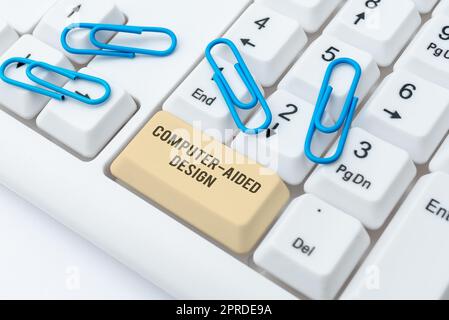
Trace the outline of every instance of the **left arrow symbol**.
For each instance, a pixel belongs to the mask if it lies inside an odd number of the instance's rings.
[[[256,47],[257,46],[253,44],[250,39],[241,39],[242,44],[245,46],[249,45],[248,46]]]
[[[88,99],[91,99],[89,95],[90,94],[82,94],[81,92],[77,91],[75,91],[75,93]]]

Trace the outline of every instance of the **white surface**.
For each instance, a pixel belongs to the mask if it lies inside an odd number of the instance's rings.
[[[179,45],[184,49],[165,59],[150,58],[129,60],[115,59],[94,59],[94,66],[103,71],[108,71],[106,77],[116,82],[139,99],[142,105],[137,113],[98,157],[92,162],[83,162],[6,114],[0,112],[0,127],[7,132],[14,132],[14,139],[0,134],[0,181],[48,213],[61,223],[69,226],[114,257],[129,266],[176,298],[200,298],[266,299],[275,298],[292,300],[293,296],[199,235],[174,220],[168,215],[105,176],[107,167],[118,152],[123,148],[159,106],[161,102],[198,62],[208,42],[223,33],[225,29],[248,4],[245,0],[218,1],[200,0],[186,2],[177,0],[159,1],[155,11],[152,3],[139,0],[118,0],[119,6],[133,22],[145,20],[172,28],[184,42]],[[198,30],[194,30],[193,22],[201,19],[202,23],[197,25]],[[184,13],[193,6],[203,10],[189,10],[189,16]],[[212,14],[218,11],[220,15]]]
[[[0,299],[171,299],[170,296],[86,241],[51,218],[45,213],[30,204],[12,192],[0,185],[0,201],[1,205],[0,218]]]
[[[445,15],[449,15],[449,0],[441,0],[440,2],[433,12],[433,16],[435,16],[441,14]]]
[[[430,163],[429,167],[432,172],[441,171],[449,174],[449,136],[448,136]]]
[[[371,53],[376,61],[381,66],[388,66],[392,63],[422,22],[419,13],[414,4],[411,0],[378,1],[376,5],[365,0],[348,0],[345,5],[326,28],[324,33],[332,35],[356,47]],[[364,14],[363,18],[359,14]]]
[[[337,7],[341,0],[285,0],[281,1],[277,0],[256,0],[256,2],[272,7],[281,13],[296,19],[303,27],[308,32],[316,32],[322,25],[325,21]]]
[[[306,100],[315,105],[322,85],[324,75],[328,67],[330,62],[337,58],[349,57],[355,60],[359,63],[362,70],[362,76],[355,95],[362,100],[374,85],[380,76],[380,71],[371,55],[344,42],[328,35],[322,35],[309,46],[305,52],[296,63],[279,84],[279,88],[286,90]],[[330,85],[333,87],[332,96],[327,107],[334,120],[338,119],[347,96],[348,89],[350,87],[354,77],[354,71],[353,67],[346,65],[340,65],[334,71]]]
[[[409,46],[395,65],[394,69],[405,68],[428,80],[436,83],[448,89],[449,89],[449,65],[446,58],[444,57],[449,49],[449,30],[446,15],[437,15],[426,23],[422,28]],[[442,33],[444,29],[445,34]],[[444,41],[441,37],[445,39]]]
[[[108,0],[63,0],[54,5],[43,17],[33,32],[34,36],[62,52],[70,59],[78,64],[86,64],[94,57],[89,55],[74,55],[67,52],[63,49],[60,39],[62,30],[66,27],[73,23],[88,23],[121,24],[125,24],[125,17],[116,6],[114,1]],[[81,49],[98,49],[90,43],[89,35],[91,30],[87,29],[78,29],[69,33],[67,40],[70,47]],[[113,33],[107,32],[100,32],[96,38],[101,42],[109,40],[113,35]]]
[[[4,20],[0,18],[0,54],[3,54],[14,42],[18,40],[18,38],[19,38],[17,34]]]
[[[414,178],[417,170],[409,156],[405,151],[386,142],[359,128],[353,128],[349,134],[344,151],[340,159],[331,165],[319,166],[307,181],[304,190],[317,196],[345,212],[357,218],[369,229],[377,229],[381,227]],[[336,144],[328,154],[334,154],[336,148]]]
[[[50,9],[58,0],[41,0],[37,1],[33,0],[0,0],[0,16],[4,18],[15,30],[21,34],[30,33],[48,9]]]
[[[359,117],[355,122],[355,126],[360,126],[375,135],[407,151],[416,163],[423,164],[427,162],[443,139],[449,129],[449,91],[435,84],[403,70],[398,70],[385,79],[373,97],[363,109]]]
[[[38,39],[30,35],[24,35],[9,48],[0,59],[3,62],[9,58],[18,57],[25,58],[30,54],[29,59],[39,61],[44,61],[49,64],[67,69],[73,70],[73,66],[65,56],[60,52],[44,43]],[[27,119],[32,119],[41,111],[50,100],[49,96],[39,95],[34,93],[12,85],[0,81],[0,104],[21,117]],[[17,64],[11,64],[6,70],[5,75],[10,78],[31,85],[36,86],[36,84],[27,77],[26,72],[28,65],[24,65],[17,69]],[[61,86],[67,82],[67,78],[59,76],[54,73],[37,68],[34,68],[33,74],[45,81]]]
[[[415,3],[418,9],[421,13],[426,13],[430,12],[435,5],[439,0],[413,0]]]
[[[308,194],[294,200],[255,253],[254,260],[260,266],[308,296],[314,299],[333,299],[336,295],[367,249],[370,243],[370,239],[367,233],[359,221],[313,196]]]
[[[432,300],[443,299],[449,299],[449,258],[448,254],[449,246],[449,195],[447,191],[449,187],[449,176],[442,173],[436,173],[421,178],[362,266],[343,295],[342,299],[428,299]]]
[[[286,16],[280,14],[262,5],[253,4],[246,10],[229,30],[224,37],[233,41],[244,58],[255,79],[256,79],[265,87],[273,86],[279,78],[287,69],[291,64],[295,58],[307,43],[307,37],[305,33],[301,28],[298,22]],[[230,62],[235,63],[235,58],[230,52],[230,50],[221,50],[220,54]]]
[[[269,132],[265,132],[258,135],[248,135],[241,133],[237,136],[232,145],[234,149],[268,167],[277,172],[284,181],[292,185],[299,185],[312,170],[316,165],[306,158],[304,148],[307,131],[310,125],[314,109],[313,105],[285,91],[279,90],[274,93],[267,101],[272,111],[273,119]],[[317,133],[314,138],[313,148],[314,154],[321,156],[332,143],[333,135],[328,135]],[[248,126],[252,128],[257,126],[264,122],[266,116],[264,111],[261,110],[249,121]],[[326,116],[322,121],[327,125],[331,125],[330,117]]]

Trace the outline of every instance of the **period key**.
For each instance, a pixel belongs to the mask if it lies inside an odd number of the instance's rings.
[[[110,166],[112,175],[129,187],[159,204],[177,216],[236,253],[247,253],[252,249],[275,219],[289,199],[289,191],[280,178],[272,171],[263,167],[210,137],[169,113],[163,111],[156,114]]]

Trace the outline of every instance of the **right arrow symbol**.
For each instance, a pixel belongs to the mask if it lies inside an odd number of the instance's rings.
[[[383,111],[389,114],[391,119],[402,119],[402,118],[398,111],[395,111],[393,112],[387,109],[384,109]]]

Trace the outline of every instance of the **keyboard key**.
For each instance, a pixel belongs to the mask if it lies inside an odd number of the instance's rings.
[[[441,171],[449,174],[449,138],[448,136],[430,163],[429,167],[430,171],[434,172]]]
[[[21,88],[10,85],[0,80],[0,105],[1,105],[25,119],[32,119],[43,109],[50,99],[49,97],[30,92]],[[60,52],[30,35],[24,35],[0,58],[1,62],[13,57],[27,57],[33,60],[42,61],[60,67],[73,70],[73,67],[67,58]],[[25,72],[27,67],[26,65],[11,66],[7,69],[6,76],[11,78],[28,84],[35,85],[35,83],[29,80]],[[46,81],[54,84],[60,86],[64,85],[69,79],[43,70],[35,69],[34,74]]]
[[[52,100],[44,109],[37,118],[37,126],[45,132],[86,158],[94,158],[101,150],[136,111],[137,107],[131,96],[122,89],[111,83],[110,83],[112,91],[111,96],[104,104],[95,106],[87,105],[73,99],[69,99],[64,101]],[[90,83],[83,81],[71,81],[66,84],[65,88],[73,92],[77,92],[82,95],[93,98],[102,96],[105,90],[100,86],[94,86]],[[84,68],[79,72],[93,76],[102,77],[101,75],[96,74],[87,68]]]
[[[280,12],[280,13],[290,17],[298,21],[305,30],[310,33],[315,33],[323,25],[326,20],[337,7],[341,0],[285,0],[281,1],[277,0],[256,0],[255,3],[260,3]]]
[[[58,0],[41,0],[37,1],[23,0],[0,0],[0,4],[1,8],[0,12],[0,16],[5,20],[21,35],[31,33],[41,18]]]
[[[410,45],[395,65],[395,70],[402,68],[406,69],[428,80],[436,83],[448,89],[449,89],[449,64],[447,63],[449,58],[449,25],[447,16],[443,15],[438,15],[426,23]]]
[[[442,173],[436,173],[424,177],[419,181],[374,248],[342,296],[343,299],[396,299],[415,300],[426,299],[430,300],[449,299],[449,257],[447,253],[449,249],[449,195],[447,191],[449,187],[449,176]]]
[[[2,54],[13,45],[14,42],[18,40],[18,36],[16,32],[4,21],[0,19],[0,54]]]
[[[329,63],[337,58],[348,57],[356,60],[360,65],[362,69],[362,76],[356,94],[361,100],[364,98],[380,77],[380,71],[373,59],[370,55],[333,37],[323,35],[314,42],[306,51],[280,83],[279,88],[290,92],[314,104],[316,103],[320,89],[322,85],[324,75],[328,67]],[[341,65],[334,71],[331,82],[332,87],[334,88],[332,98],[329,103],[328,109],[333,120],[337,120],[339,117],[350,87],[354,77],[354,71],[352,67],[345,65]]]
[[[173,114],[221,142],[228,143],[233,139],[238,132],[238,130],[225,101],[213,78],[214,73],[210,65],[207,60],[203,60],[199,65],[175,91],[163,105],[163,109]],[[223,69],[223,73],[233,89],[238,99],[249,102],[251,100],[251,96],[246,87],[240,78],[233,65],[217,57],[216,61]],[[242,121],[246,122],[252,111],[244,110],[238,110]]]
[[[336,295],[367,249],[370,243],[370,239],[360,222],[313,196],[307,194],[293,201],[255,253],[254,260],[256,264],[302,293],[313,299],[333,299]]]
[[[246,253],[251,250],[278,214],[289,198],[289,191],[276,174],[260,166],[207,136],[181,120],[166,112],[158,112],[112,164],[111,171],[114,176],[135,190],[169,210],[179,217],[230,249],[238,253]]]
[[[377,1],[355,0],[349,0],[323,32],[332,35],[356,47],[371,53],[378,64],[383,67],[388,66],[393,62],[421,24],[421,18],[414,4],[411,0],[389,0]]]
[[[314,163],[310,162],[305,155],[304,148],[306,136],[314,110],[314,106],[307,102],[285,91],[280,90],[275,92],[267,101],[270,106],[273,116],[273,120],[270,129],[258,135],[248,135],[241,133],[237,136],[233,143],[233,148],[240,152],[277,172],[284,181],[292,185],[299,185],[314,167]],[[316,155],[322,155],[332,142],[332,135],[327,135],[317,134],[315,138],[313,147]],[[249,122],[249,127],[256,126],[264,121],[265,114],[261,109]],[[332,123],[330,118],[323,120],[329,125]]]
[[[415,3],[420,13],[424,13],[422,14],[428,13],[431,11],[438,1],[439,0],[413,0]]]
[[[63,52],[74,62],[81,65],[88,63],[94,57],[86,55],[74,55],[67,52],[63,49],[60,39],[63,29],[73,23],[94,23],[125,24],[125,17],[113,2],[109,0],[98,1],[82,0],[75,1],[71,0],[64,0],[59,2],[48,11],[34,30],[34,36]],[[84,29],[80,30],[75,30],[68,35],[68,41],[69,45],[75,48],[80,48],[91,49],[96,48],[90,43],[89,36],[91,30]],[[97,37],[100,42],[106,42],[115,34],[110,32],[100,32]]]
[[[244,57],[255,78],[264,86],[268,87],[272,86],[287,69],[291,64],[300,51],[307,44],[307,37],[304,32],[296,21],[286,16],[284,16],[262,5],[253,4],[241,16],[225,35],[225,37],[233,41],[237,46]],[[236,60],[229,50],[219,50],[221,56],[231,62]]]
[[[427,162],[446,134],[449,129],[449,91],[417,76],[405,71],[397,71],[387,78],[373,97],[364,108],[356,122],[356,126],[360,126],[378,137],[408,151],[415,163],[423,164]]]
[[[417,169],[406,152],[370,134],[359,128],[353,128],[350,133],[342,157],[333,165],[319,166],[305,184],[305,191],[317,196],[345,212],[359,219],[368,229],[377,229],[381,227],[416,175]],[[335,146],[330,153],[335,154]]]
[[[449,0],[441,0],[440,2],[433,12],[433,17],[437,16],[438,15],[444,15],[449,16]]]

